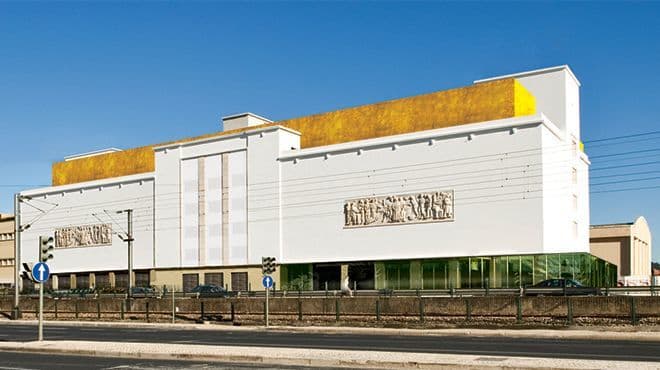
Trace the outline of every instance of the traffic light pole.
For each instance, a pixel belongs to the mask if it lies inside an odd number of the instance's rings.
[[[44,282],[40,282],[39,285],[40,286],[39,291],[39,303],[38,324],[38,341],[43,341],[43,302]]]
[[[265,327],[268,328],[269,326],[269,292],[270,288],[266,287],[265,300]]]

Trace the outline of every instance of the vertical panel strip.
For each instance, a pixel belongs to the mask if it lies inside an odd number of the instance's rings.
[[[206,257],[205,261],[206,265],[218,265],[222,264],[222,207],[223,203],[222,198],[222,164],[221,155],[213,155],[205,158],[204,172],[205,192],[204,204],[205,212],[205,220],[206,230],[205,237],[206,249],[205,247]]]
[[[199,241],[198,246],[198,265],[202,266],[206,264],[206,233],[207,229],[205,212],[206,210],[206,194],[205,187],[206,183],[205,168],[205,158],[201,158],[197,160],[198,164],[198,219],[199,223],[198,234]]]
[[[229,154],[224,153],[221,160],[222,170],[221,180],[222,182],[222,257],[223,265],[229,264],[229,192]]]

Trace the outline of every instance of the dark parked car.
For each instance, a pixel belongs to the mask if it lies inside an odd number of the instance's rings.
[[[525,294],[528,295],[542,296],[551,295],[557,296],[568,295],[599,295],[599,289],[591,287],[586,287],[576,280],[565,278],[563,279],[550,279],[542,281],[534,285],[525,288]]]
[[[207,285],[199,285],[192,289],[191,292],[196,294],[197,297],[209,298],[212,297],[218,297],[225,298],[230,296],[229,292],[228,292],[222,287],[214,285],[209,284]]]
[[[134,287],[132,288],[131,289],[131,296],[134,298],[154,298],[159,296],[157,292],[154,288],[148,287]]]

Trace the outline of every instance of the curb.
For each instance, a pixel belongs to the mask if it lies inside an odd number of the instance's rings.
[[[255,347],[221,347],[205,345],[167,345],[148,343],[125,343],[70,341],[46,341],[44,342],[10,342],[0,343],[0,351],[7,351],[25,353],[43,353],[57,355],[73,355],[93,357],[132,358],[158,360],[232,363],[295,366],[306,366],[316,368],[328,367],[355,368],[450,369],[576,369],[623,369],[634,368],[638,370],[656,369],[656,363],[617,361],[541,358],[446,354],[400,353],[342,350],[284,349],[262,348],[261,354],[255,354]]]
[[[660,342],[660,331],[636,331],[632,332],[583,330],[579,329],[554,330],[550,329],[445,329],[412,329],[378,328],[336,327],[310,326],[271,326],[267,328],[259,326],[239,326],[204,324],[177,324],[155,323],[118,322],[56,321],[44,321],[44,325],[66,326],[73,327],[98,327],[152,329],[177,330],[243,331],[254,332],[279,332],[294,333],[299,332],[310,333],[368,335],[423,336],[436,336],[441,337],[452,336],[526,338],[578,340],[640,341],[649,342]],[[0,325],[36,325],[37,320],[0,321]]]

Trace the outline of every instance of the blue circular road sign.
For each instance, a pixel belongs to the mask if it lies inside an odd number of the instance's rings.
[[[35,281],[40,282],[45,282],[49,277],[50,273],[48,265],[44,263],[40,262],[33,266],[32,273],[32,275]]]
[[[266,288],[272,288],[274,281],[272,277],[267,275],[263,277],[262,282],[263,286]]]

